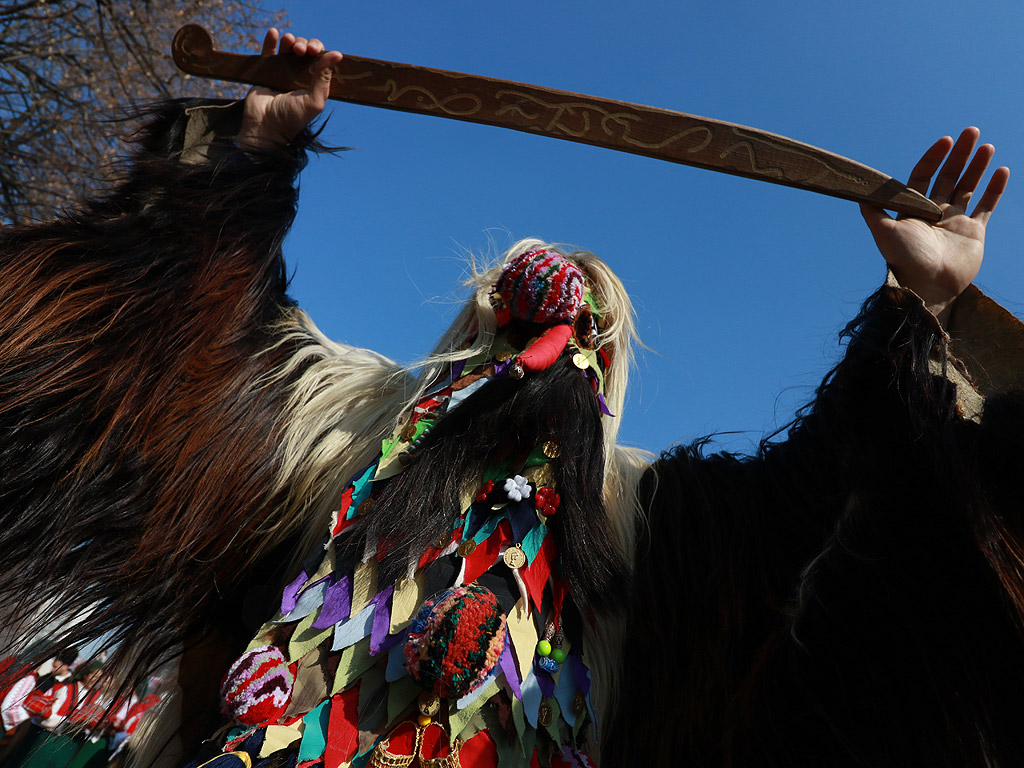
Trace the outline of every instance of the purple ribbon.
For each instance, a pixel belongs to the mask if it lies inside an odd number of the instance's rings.
[[[328,586],[319,615],[312,625],[312,629],[324,629],[335,624],[349,616],[351,605],[351,575],[346,575],[341,579],[333,582]]]
[[[381,651],[382,644],[388,635],[390,624],[390,611],[388,604],[394,590],[393,583],[377,594],[371,602],[375,604],[375,609],[371,631],[370,652],[375,655]]]
[[[581,654],[571,651],[569,657],[572,661],[573,665],[573,678],[576,685],[583,694],[585,696],[589,694],[591,686],[591,680],[587,669],[582,660]]]
[[[506,630],[505,642],[502,654],[500,655],[498,663],[513,694],[517,699],[522,700],[522,693],[519,682],[518,673],[514,660],[510,651],[511,641],[510,636]]]
[[[285,587],[282,595],[281,614],[287,614],[294,610],[297,603],[299,591],[305,583],[308,577],[305,571],[302,571],[296,579]]]
[[[393,648],[403,642],[408,638],[409,630],[407,627],[393,635],[389,635],[381,644],[379,650],[380,653],[385,653],[390,652]]]

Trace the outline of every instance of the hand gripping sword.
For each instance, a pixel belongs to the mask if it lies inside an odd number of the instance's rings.
[[[330,97],[340,101],[486,124],[598,146],[797,188],[865,203],[934,222],[943,216],[937,204],[892,177],[837,154],[763,130],[674,111],[503,80],[347,55],[334,69]],[[310,86],[310,59],[291,55],[243,55],[219,51],[211,34],[199,25],[186,25],[178,31],[171,46],[177,67],[189,74],[288,91]]]

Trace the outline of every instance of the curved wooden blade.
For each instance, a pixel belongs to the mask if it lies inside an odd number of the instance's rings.
[[[331,99],[498,126],[612,149],[794,187],[877,206],[933,221],[941,218],[941,210],[932,201],[889,176],[847,158],[773,133],[726,122],[657,108],[496,79],[347,55],[335,69]],[[233,54],[216,50],[212,36],[199,25],[188,25],[179,30],[173,42],[173,58],[180,69],[194,75],[257,85],[283,91],[309,86],[309,60],[287,55],[266,56]]]

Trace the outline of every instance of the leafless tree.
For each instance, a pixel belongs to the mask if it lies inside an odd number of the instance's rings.
[[[214,32],[220,47],[236,50],[255,50],[263,29],[269,24],[279,24],[282,14],[265,12],[257,0],[0,0],[0,222],[12,223],[47,218],[68,202],[87,193],[103,181],[118,150],[118,136],[126,133],[131,126],[117,119],[128,110],[157,98],[188,95],[238,95],[238,88],[193,79],[177,71],[170,57],[170,43],[176,30],[186,23],[199,22]]]

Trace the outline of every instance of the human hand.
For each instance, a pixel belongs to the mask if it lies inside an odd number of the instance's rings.
[[[932,223],[916,218],[892,218],[884,210],[866,205],[861,205],[861,211],[880,251],[901,285],[911,289],[924,301],[927,308],[945,325],[953,302],[976,277],[982,263],[986,225],[1007,186],[1010,171],[1005,166],[996,169],[971,215],[967,216],[967,207],[994,154],[994,147],[988,143],[974,149],[981,131],[972,127],[964,130],[954,144],[952,137],[943,137],[932,145],[913,169],[908,184],[912,189],[929,196],[942,210],[942,220]],[[928,185],[941,164],[941,168],[928,195]]]
[[[263,87],[254,87],[246,96],[241,130],[236,140],[240,146],[257,149],[289,142],[324,109],[329,94],[333,66],[342,60],[342,54],[337,51],[324,52],[324,44],[318,39],[297,38],[290,33],[280,36],[277,29],[271,28],[266,33],[262,47],[262,55],[287,55],[308,56],[313,60],[311,88],[282,93]]]

